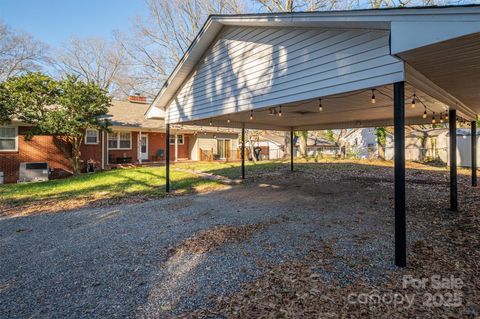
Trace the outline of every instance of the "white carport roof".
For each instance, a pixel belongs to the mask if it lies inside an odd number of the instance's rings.
[[[406,124],[430,123],[433,111],[437,114],[456,108],[458,114],[468,120],[474,120],[480,112],[480,6],[464,6],[435,7],[321,12],[271,14],[255,14],[224,16],[210,16],[204,26],[155,99],[146,115],[152,119],[159,110],[166,109],[168,122],[207,125],[211,122],[216,126],[258,128],[284,130],[358,127],[391,125],[393,121],[391,82],[406,81],[405,99],[408,103],[415,93],[424,104],[417,103],[416,109],[406,108]],[[252,92],[251,88],[238,92],[238,99],[251,99],[243,105],[213,107],[202,113],[195,113],[196,103],[188,99],[188,85],[221,36],[233,34],[232,28],[268,28],[340,30],[358,32],[386,33],[389,37],[388,46],[390,51],[389,55],[400,63],[400,70],[390,71],[379,81],[363,81],[361,86],[345,85],[336,90],[326,90],[320,85],[301,97],[275,99],[260,103],[250,101],[256,99],[246,95]],[[181,114],[174,114],[175,108],[183,108],[179,96],[184,99],[186,105],[192,105],[190,110],[182,110]],[[270,116],[272,106],[277,113],[281,104],[283,117]],[[376,102],[373,106],[370,101],[371,89],[375,89]],[[318,98],[322,98],[323,112],[318,111]],[[429,114],[427,120],[422,117],[425,104]],[[205,97],[213,101],[222,95]],[[225,97],[234,93],[221,92]],[[250,120],[250,113],[254,112],[254,118]]]

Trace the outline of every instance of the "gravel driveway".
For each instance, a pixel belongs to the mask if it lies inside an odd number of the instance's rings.
[[[310,170],[291,173],[283,170],[250,178],[246,183],[215,192],[174,197],[137,204],[80,210],[73,212],[0,219],[0,313],[2,318],[21,317],[168,317],[208,305],[213,298],[238,291],[242,283],[252,280],[265,272],[269,265],[302,258],[313,249],[321,249],[324,244],[334,242],[335,251],[353,262],[360,259],[367,260],[371,267],[361,275],[372,281],[383,281],[382,274],[387,270],[393,270],[393,198],[392,183],[373,179],[376,170],[365,172],[363,180],[354,173],[314,175]],[[227,240],[207,251],[187,251],[181,254],[171,254],[174,249],[199,232],[211,229],[219,225],[264,225],[240,240]],[[321,276],[343,278],[355,269],[339,263],[332,272],[324,272]],[[419,236],[413,232],[408,235],[410,240]],[[354,244],[360,239],[364,241],[362,245]]]

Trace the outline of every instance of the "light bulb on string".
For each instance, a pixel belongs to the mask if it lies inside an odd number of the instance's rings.
[[[230,117],[227,118],[227,123],[228,123],[232,122],[230,121]]]
[[[443,123],[444,121],[443,117],[443,113],[441,113],[440,116],[440,123]]]
[[[411,108],[415,108],[416,106],[416,96],[414,92],[413,97],[411,104]]]
[[[375,89],[372,89],[371,103],[374,104],[376,103],[375,92],[374,94]]]
[[[278,116],[280,116],[281,118],[282,114],[282,107],[280,104],[279,109]]]
[[[212,120],[210,118],[209,125],[212,126]]]
[[[422,118],[426,119],[427,117],[427,112],[426,107],[422,116]]]
[[[435,112],[433,112],[432,119],[432,124],[435,124],[436,122],[435,116]]]
[[[253,118],[253,110],[251,110],[250,115],[250,120],[254,119]]]
[[[445,120],[447,121],[449,119],[448,112],[449,111],[446,111],[445,116]]]
[[[319,102],[319,107],[318,107],[320,112],[323,111],[322,99],[320,97]]]

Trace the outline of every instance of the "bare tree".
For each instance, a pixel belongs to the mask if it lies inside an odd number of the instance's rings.
[[[145,0],[149,10],[149,15],[145,18],[138,17],[134,24],[134,34],[127,36],[116,33],[118,38],[129,54],[138,71],[135,75],[140,85],[156,93],[163,82],[177,63],[182,57],[210,14],[218,14],[239,13],[244,11],[243,0]]]
[[[343,1],[333,0],[255,0],[263,8],[270,12],[284,12],[303,11],[307,11],[330,10],[335,9],[339,4],[344,6],[349,1],[341,0]]]
[[[82,39],[74,36],[60,48],[55,56],[55,66],[62,76],[68,74],[77,76],[87,81],[92,82],[101,88],[107,90],[114,96],[121,96],[129,93],[132,86],[129,75],[130,67],[129,57],[121,45],[113,41],[108,41],[102,38],[88,38]]]
[[[3,81],[12,76],[15,76],[28,71],[38,71],[42,68],[42,64],[46,62],[47,45],[33,39],[29,34],[12,30],[9,26],[0,22],[0,81]]]

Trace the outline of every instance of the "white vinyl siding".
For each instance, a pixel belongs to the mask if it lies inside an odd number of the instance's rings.
[[[108,134],[108,148],[114,150],[116,149],[121,150],[128,150],[132,148],[131,144],[132,144],[131,132],[113,132]]]
[[[209,50],[190,77],[169,104],[168,121],[172,123],[276,105],[283,104],[382,85],[403,80],[403,62],[390,55],[389,33],[385,31],[310,29],[288,28],[264,28],[226,27],[219,39]]]
[[[0,152],[14,151],[18,151],[18,127],[3,126],[2,128],[0,125]]]
[[[85,144],[89,145],[98,144],[99,142],[99,131],[94,129],[87,129],[86,131],[85,140]]]

